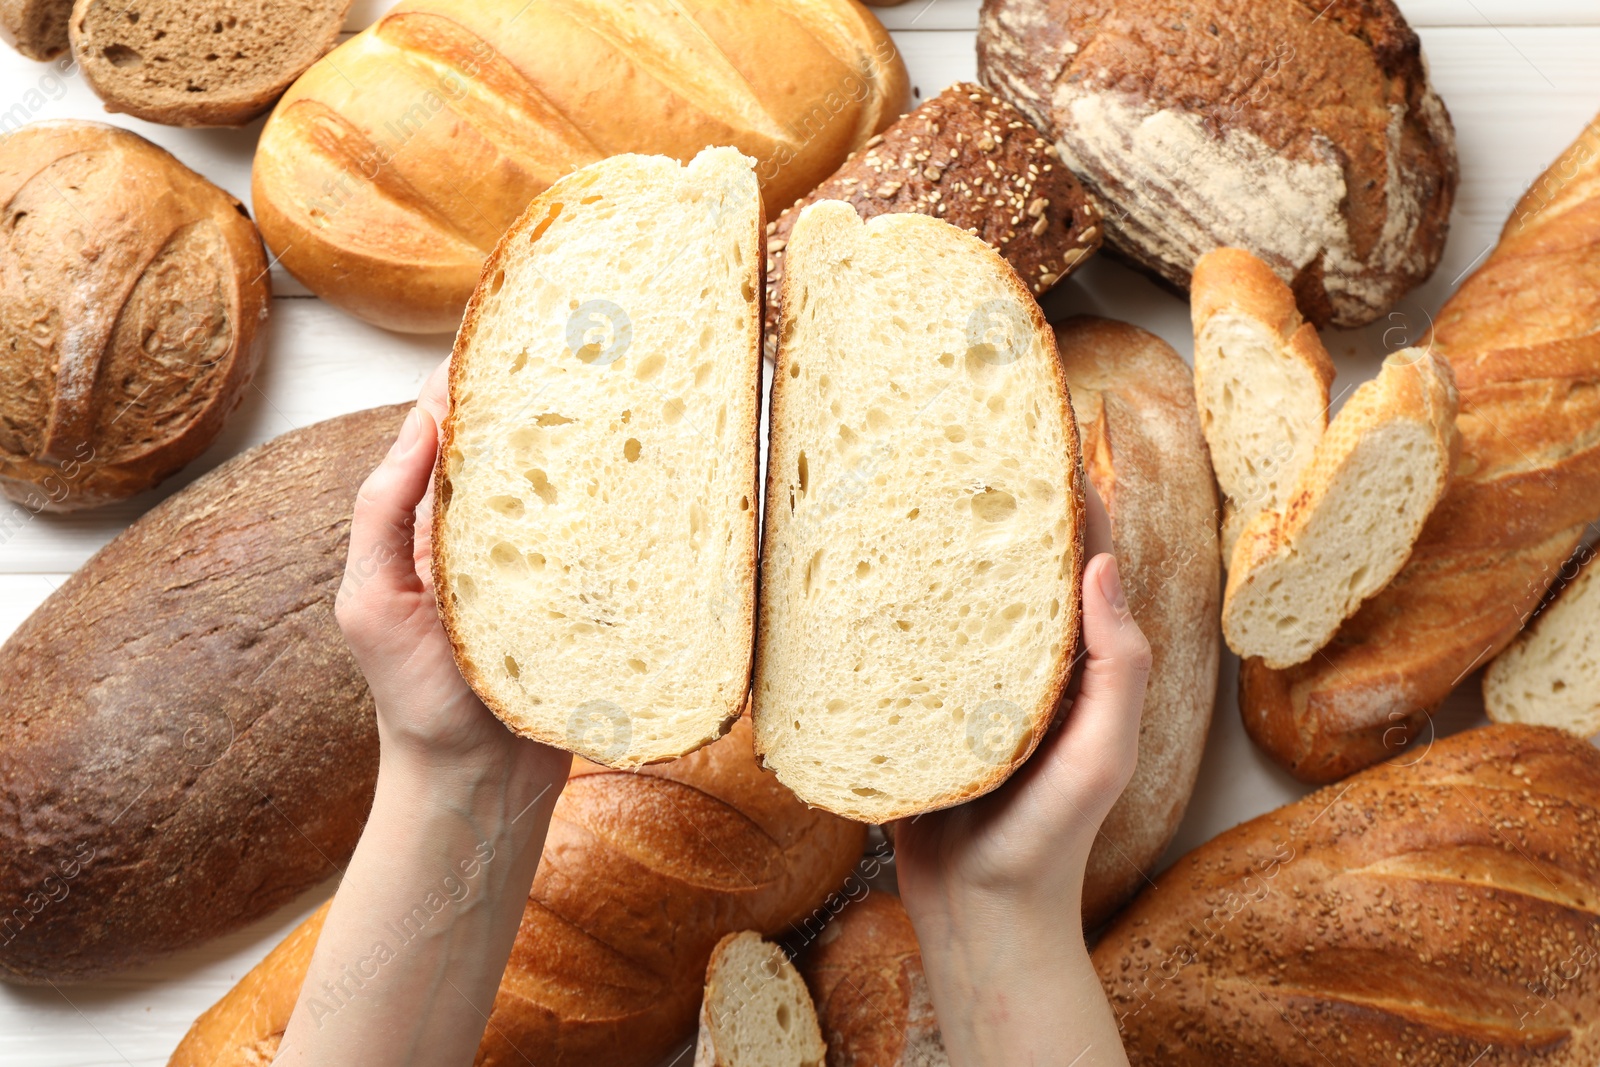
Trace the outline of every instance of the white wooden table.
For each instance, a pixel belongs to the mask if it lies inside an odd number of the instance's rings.
[[[1513,202],[1600,109],[1600,5],[1591,0],[1399,0],[1423,39],[1435,84],[1454,115],[1463,176],[1449,244],[1437,275],[1386,319],[1364,330],[1326,335],[1344,386],[1372,377],[1383,355],[1422,333],[1431,315],[1489,249]],[[0,544],[0,638],[10,633],[70,572],[152,503],[248,446],[333,415],[410,398],[450,346],[450,336],[414,337],[383,333],[324,304],[277,269],[270,346],[258,383],[222,438],[203,458],[161,490],[121,506],[78,516],[33,518]],[[161,1066],[192,1021],[333,890],[330,884],[243,932],[116,980],[57,989],[0,986],[0,1067]],[[1228,655],[1198,789],[1174,847],[1173,856],[1250,817],[1297,798],[1307,791],[1257,753],[1242,732],[1236,702],[1237,660]],[[930,97],[954,80],[975,78],[974,33],[979,0],[916,0],[881,12],[908,64],[920,98]],[[1080,311],[1126,319],[1161,335],[1187,357],[1192,349],[1187,305],[1102,257],[1094,261],[1048,303],[1052,319]],[[65,118],[107,118],[89,88],[63,63],[37,64],[0,48],[0,123]],[[109,120],[148,137],[248,203],[250,158],[261,124],[240,131],[178,130],[113,115]],[[1456,729],[1482,718],[1476,677],[1465,682],[1439,719],[1441,732]],[[348,30],[358,30],[389,5],[385,0],[357,0]]]

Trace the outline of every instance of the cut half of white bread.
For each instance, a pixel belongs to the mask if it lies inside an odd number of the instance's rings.
[[[715,148],[684,165],[665,157],[622,154],[576,171],[536,198],[491,256],[456,341],[450,375],[451,412],[443,427],[432,544],[439,609],[461,672],[487,705],[514,731],[620,769],[679,757],[721,736],[745,704],[753,652],[763,219],[753,161],[732,149]]]
[[[885,215],[865,223],[844,203],[824,200],[806,209],[789,239],[773,390],[756,673],[752,694],[757,751],[785,784],[807,803],[860,821],[881,822],[959,803],[997,787],[1033,752],[1057,709],[1078,636],[1084,506],[1078,436],[1052,333],[1033,297],[997,253],[976,238],[942,221],[915,214]]]
[[[1338,415],[1294,485],[1283,512],[1262,512],[1245,527],[1236,550],[1225,593],[1222,630],[1230,647],[1242,657],[1260,657],[1270,668],[1283,669],[1305,661],[1330,641],[1341,622],[1382,589],[1402,569],[1428,517],[1446,490],[1459,447],[1456,423],[1458,396],[1449,364],[1425,349],[1407,349],[1388,356],[1378,377],[1357,390]]]
[[[1483,691],[1489,717],[1496,722],[1537,724],[1561,728],[1587,738],[1600,734],[1600,569],[1591,553],[1587,562],[1508,649],[1493,662],[1484,676]]]
[[[827,1052],[808,987],[780,947],[765,941],[754,931],[726,935],[715,947],[708,966],[700,1017],[694,1067],[823,1067]]]
[[[1195,338],[1194,372],[1197,403],[1219,485],[1225,496],[1222,530],[1223,562],[1228,564],[1242,529],[1261,511],[1281,511],[1295,481],[1310,460],[1328,425],[1329,390],[1336,372],[1314,327],[1302,319],[1290,289],[1267,264],[1247,251],[1223,247],[1202,257],[1195,268],[1191,289],[1191,307]]]

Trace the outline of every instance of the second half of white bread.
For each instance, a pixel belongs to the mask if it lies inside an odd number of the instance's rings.
[[[451,374],[451,414],[444,428],[434,556],[440,607],[463,674],[492,710],[515,731],[611,766],[628,767],[678,757],[720,736],[745,703],[752,657],[756,539],[761,201],[751,160],[732,149],[707,149],[686,167],[666,157],[619,155],[577,171],[537,198],[491,257],[457,340]]]
[[[724,937],[715,948],[708,965],[693,1067],[824,1067],[827,1052],[811,996],[803,979],[779,946],[763,940],[758,933],[747,931]]]
[[[1236,548],[1225,591],[1222,621],[1227,644],[1241,657],[1260,657],[1270,668],[1283,669],[1305,661],[1330,641],[1341,623],[1390,582],[1406,563],[1427,519],[1446,490],[1460,446],[1456,423],[1458,397],[1452,372],[1445,360],[1424,349],[1407,349],[1388,356],[1378,377],[1357,390],[1330,426],[1311,462],[1302,470],[1282,512],[1262,512],[1247,525]]]
[[[807,209],[790,236],[773,398],[754,710],[757,747],[765,762],[803,801],[848,817],[878,822],[958,803],[995,788],[1033,751],[1056,710],[1077,639],[1083,506],[1077,432],[1051,332],[1036,303],[1008,265],[983,242],[941,221],[915,214],[885,215],[864,223],[848,205],[825,200]]]
[[[1310,460],[1328,425],[1329,390],[1336,372],[1314,327],[1301,317],[1290,289],[1265,262],[1246,251],[1224,247],[1201,257],[1194,272],[1191,303],[1195,339],[1194,370],[1196,397],[1219,486],[1225,495],[1221,550],[1227,565],[1243,528],[1261,511],[1281,511],[1296,480]]]
[[[1491,720],[1553,726],[1590,738],[1600,733],[1600,570],[1591,552],[1587,562],[1520,636],[1490,666],[1482,682],[1486,709]]]

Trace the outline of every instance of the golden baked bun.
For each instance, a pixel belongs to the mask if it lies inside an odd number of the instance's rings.
[[[0,491],[33,511],[70,511],[124,499],[157,484],[205,451],[236,408],[260,358],[271,291],[262,242],[243,205],[150,142],[124,130],[90,121],[32,123],[0,138],[0,325]]]
[[[535,196],[576,167],[626,152],[668,155],[686,163],[707,145],[732,145],[755,159],[770,218],[839,167],[848,154],[895,120],[909,103],[908,75],[886,31],[856,0],[650,0],[625,6],[599,0],[528,4],[523,0],[408,0],[313,66],[283,97],[263,132],[254,168],[254,203],[268,244],[292,273],[325,300],[382,327],[411,333],[455,330],[489,251]],[[665,257],[670,249],[642,248],[644,258]]]

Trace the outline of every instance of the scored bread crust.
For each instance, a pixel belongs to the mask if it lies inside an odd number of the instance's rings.
[[[1118,1022],[1132,1067],[1205,1067],[1272,1064],[1278,1067],[1360,1067],[1397,1063],[1415,1067],[1588,1067],[1600,1061],[1600,982],[1595,904],[1600,898],[1600,755],[1584,741],[1545,727],[1489,725],[1443,739],[1225,832],[1176,861],[1121,915],[1091,956]]]
[[[1425,349],[1408,349],[1388,356],[1378,378],[1362,386],[1336,418],[1294,486],[1283,512],[1263,512],[1247,525],[1237,544],[1224,595],[1222,629],[1231,649],[1247,658],[1260,657],[1267,666],[1280,670],[1310,658],[1331,639],[1340,624],[1385,587],[1404,566],[1431,513],[1445,494],[1461,446],[1456,424],[1458,397],[1449,364]],[[1343,595],[1346,602],[1336,616],[1324,619],[1326,625],[1306,633],[1312,640],[1298,643],[1299,655],[1266,652],[1258,632],[1250,634],[1244,616],[1251,609],[1271,616],[1274,609],[1258,585],[1266,583],[1271,570],[1289,579],[1311,547],[1305,542],[1312,522],[1343,519],[1344,515],[1327,515],[1335,504],[1331,492],[1348,474],[1344,471],[1368,436],[1399,422],[1421,423],[1430,435],[1432,467],[1416,473],[1425,487],[1426,503],[1401,532],[1404,551],[1391,553],[1378,567],[1369,567],[1372,557],[1336,592],[1323,592],[1325,596]],[[1304,616],[1298,599],[1288,610]]]
[[[1044,697],[1027,713],[1028,737],[1016,755],[966,785],[914,806],[824,805],[769,761],[770,747],[764,742],[759,686],[772,644],[778,638],[772,628],[770,594],[758,594],[757,633],[752,703],[757,758],[804,801],[856,821],[881,823],[963,803],[997,789],[1032,755],[1060,711],[1082,633],[1081,612],[1086,501],[1081,445],[1066,375],[1057,351],[1054,336],[1035,297],[998,252],[978,238],[949,225],[918,214],[887,214],[863,221],[849,205],[840,201],[822,201],[806,211],[839,210],[857,225],[870,229],[932,222],[949,230],[956,240],[991,264],[1019,307],[1023,308],[1032,331],[1039,337],[1050,362],[1059,405],[1068,482],[1065,488],[1074,520],[1068,540],[1074,559],[1066,577],[1068,585],[1061,612],[1063,632],[1062,652],[1051,668],[1051,679]],[[770,505],[784,496],[778,460],[789,400],[784,384],[793,358],[787,309],[793,306],[796,273],[787,269],[782,280],[780,303],[784,310],[769,404],[769,448],[763,537],[762,582],[766,582],[767,550],[777,536],[777,508]]]
[[[1318,421],[1302,429],[1310,439],[1299,446],[1288,440],[1289,460],[1279,470],[1284,497],[1327,429],[1331,385],[1337,373],[1314,325],[1305,321],[1288,286],[1258,257],[1244,249],[1224,248],[1207,253],[1196,264],[1191,285],[1191,313],[1195,335],[1194,384],[1203,428],[1225,499],[1222,535],[1222,560],[1228,566],[1242,529],[1261,511],[1279,509],[1285,501],[1273,498],[1241,500],[1253,490],[1240,471],[1239,444],[1228,439],[1209,404],[1212,378],[1229,378],[1222,363],[1211,358],[1209,346],[1203,343],[1214,318],[1220,315],[1236,315],[1251,321],[1278,339],[1279,355],[1301,367],[1318,395],[1309,399],[1320,412]],[[1248,373],[1234,364],[1236,372]]]
[[[405,0],[309,69],[285,94],[263,129],[252,169],[253,204],[263,235],[286,269],[323,299],[385,329],[424,333],[456,330],[487,251],[536,194],[573,169],[623,151],[656,152],[687,160],[707,145],[731,145],[758,159],[768,212],[775,215],[832,171],[849,152],[895,120],[911,99],[908,73],[886,29],[854,0],[702,0],[624,4],[608,0]],[[387,91],[351,92],[350,83],[384,86]]]
[[[1216,493],[1188,366],[1170,346],[1154,335],[1126,323],[1079,316],[1057,326],[1056,335],[1083,438],[1085,472],[1107,508],[1113,546],[1134,619],[1150,642],[1153,658],[1139,730],[1138,762],[1130,781],[1107,816],[1089,854],[1083,888],[1084,924],[1098,927],[1143,885],[1179,827],[1195,783],[1216,699],[1222,640],[1217,621],[1222,585],[1216,526]]]
[[[594,184],[596,171],[613,162],[664,157],[621,156],[594,164],[563,178],[535,198],[521,217],[506,231],[485,263],[482,279],[470,299],[450,357],[449,380],[450,412],[439,429],[439,447],[434,469],[433,544],[430,567],[442,626],[450,641],[457,668],[485,705],[514,733],[574,752],[570,738],[560,731],[532,728],[492,693],[482,672],[465,652],[463,634],[456,608],[449,594],[447,554],[451,485],[447,461],[457,437],[457,402],[465,382],[464,356],[480,321],[490,284],[512,253],[513,246],[546,221],[547,206]],[[750,344],[750,380],[747,386],[755,400],[738,436],[750,439],[751,447],[744,456],[745,481],[750,488],[745,556],[729,579],[733,587],[744,592],[741,621],[753,644],[756,614],[756,587],[759,475],[759,425],[762,387],[760,295],[764,281],[765,206],[759,196],[754,220],[755,260],[755,325]],[[744,674],[744,684],[728,698],[715,725],[697,740],[643,757],[611,756],[599,751],[576,751],[578,755],[602,765],[626,769],[677,759],[725,736],[748,704],[748,683],[754,660],[753,647]]]

